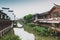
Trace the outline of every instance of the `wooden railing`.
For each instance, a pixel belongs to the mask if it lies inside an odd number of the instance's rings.
[[[0,31],[0,37],[1,37],[12,28],[11,25],[7,27]]]
[[[60,23],[60,17],[56,17],[58,18],[54,18],[42,19],[37,19],[37,21],[45,23]]]

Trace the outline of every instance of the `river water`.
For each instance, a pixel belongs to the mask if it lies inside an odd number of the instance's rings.
[[[33,34],[29,33],[28,32],[23,29],[25,28],[13,28],[15,35],[18,35],[19,36],[21,40],[35,40],[35,36]],[[21,24],[19,26],[19,24],[18,22],[19,27]]]

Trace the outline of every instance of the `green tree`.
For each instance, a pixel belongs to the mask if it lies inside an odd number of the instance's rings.
[[[27,22],[31,22],[32,16],[34,15],[31,14],[27,14],[29,15],[24,16],[24,20]]]

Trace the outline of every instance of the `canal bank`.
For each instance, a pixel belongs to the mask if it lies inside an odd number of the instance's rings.
[[[21,40],[35,40],[35,36],[32,34],[24,30],[25,29],[20,27],[22,26],[18,23],[16,24],[21,28],[13,28],[15,35],[18,35],[19,36]]]

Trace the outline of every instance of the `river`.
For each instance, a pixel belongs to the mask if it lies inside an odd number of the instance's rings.
[[[35,36],[32,34],[24,30],[24,28],[17,28],[13,28],[15,35],[18,35],[21,40],[35,40]],[[18,23],[16,24],[20,27],[22,26],[22,25]]]

